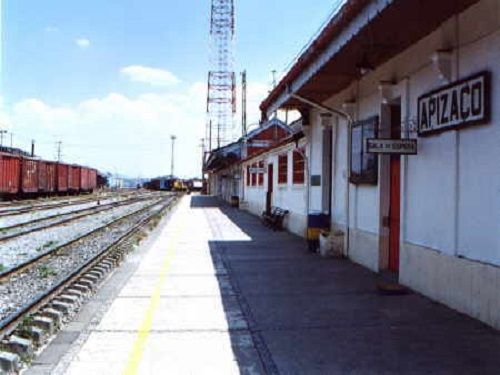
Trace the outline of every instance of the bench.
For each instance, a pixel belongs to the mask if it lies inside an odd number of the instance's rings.
[[[283,230],[283,221],[285,217],[290,211],[277,207],[272,207],[269,213],[265,211],[262,214],[262,221],[265,226],[270,228],[274,230]]]

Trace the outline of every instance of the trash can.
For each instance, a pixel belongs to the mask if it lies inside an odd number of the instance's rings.
[[[234,207],[238,208],[239,206],[239,196],[231,196],[230,203],[231,206]]]
[[[329,215],[321,212],[315,213],[309,213],[308,218],[307,239],[309,251],[314,252],[318,251],[319,245],[319,239],[321,231],[330,229],[330,219]]]

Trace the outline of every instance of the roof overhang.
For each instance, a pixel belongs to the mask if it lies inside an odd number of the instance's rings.
[[[204,172],[209,173],[213,173],[219,171],[228,167],[240,161],[241,157],[241,142],[237,141],[210,152],[206,161],[204,165]]]
[[[325,27],[278,84],[261,104],[261,111],[268,116],[280,108],[300,109],[305,105],[294,98],[293,93],[318,102],[322,102],[349,86],[354,81],[361,77],[360,66],[368,61],[371,68],[375,68],[401,52],[439,27],[442,23],[453,15],[461,12],[480,0],[348,0]]]

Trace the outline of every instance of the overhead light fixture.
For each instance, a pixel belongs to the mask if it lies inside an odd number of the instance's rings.
[[[357,69],[359,74],[362,76],[363,76],[367,74],[372,71],[373,71],[373,67],[368,60],[368,57],[366,52],[364,52],[361,60],[356,66]]]

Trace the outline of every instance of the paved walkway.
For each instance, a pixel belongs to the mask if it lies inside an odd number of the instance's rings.
[[[376,275],[347,261],[326,260],[305,251],[305,242],[285,232],[276,233],[264,228],[256,218],[235,209],[219,207],[210,197],[186,197],[154,244],[143,257],[139,266],[66,369],[67,374],[331,374],[500,374],[500,333],[416,294],[401,296],[380,296],[375,289]]]

